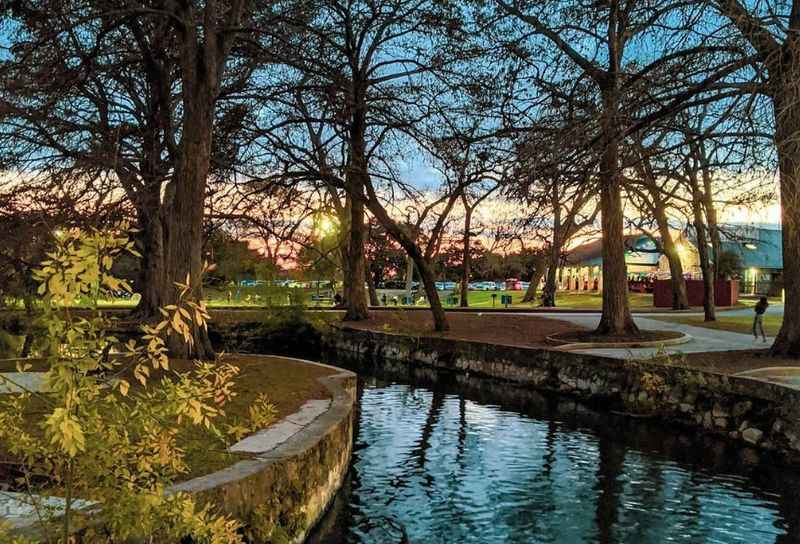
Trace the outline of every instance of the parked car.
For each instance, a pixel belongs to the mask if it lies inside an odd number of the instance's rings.
[[[495,282],[491,281],[481,281],[483,282],[479,282],[475,283],[477,290],[485,291],[489,291],[496,290],[497,288]]]
[[[444,283],[444,289],[447,290],[453,290],[457,288],[457,282],[448,281]]]
[[[522,289],[520,280],[516,278],[509,278],[504,282],[504,286],[506,290],[511,290],[513,291]]]

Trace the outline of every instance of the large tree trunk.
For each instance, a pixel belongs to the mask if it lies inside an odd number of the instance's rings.
[[[202,98],[191,100],[189,92],[185,91],[184,121],[180,155],[173,178],[173,190],[167,222],[166,283],[167,301],[173,304],[178,301],[179,289],[173,284],[185,282],[188,276],[190,289],[185,299],[197,302],[202,301],[203,242],[202,231],[206,185],[210,165],[213,119],[212,102]],[[171,356],[178,358],[211,359],[215,356],[205,327],[198,327],[193,323],[191,345],[176,334],[171,334],[167,343]],[[196,96],[202,96],[206,89],[195,89]]]
[[[776,129],[775,138],[778,152],[780,175],[782,233],[783,251],[783,275],[785,294],[785,299],[783,323],[771,349],[773,355],[800,357],[800,91],[797,79],[788,78],[782,91],[773,96]]]
[[[538,256],[534,265],[534,269],[530,278],[530,284],[521,302],[535,302],[537,294],[538,286],[546,270],[547,265],[547,261],[544,256]]]
[[[414,246],[404,246],[405,250],[411,252],[412,257],[421,277],[426,296],[429,302],[434,321],[434,327],[436,331],[448,331],[449,327],[443,307],[441,303],[435,283],[435,277],[432,269],[429,263],[424,257],[418,247]]]
[[[160,316],[159,309],[165,305],[169,295],[166,279],[165,244],[165,231],[160,209],[156,208],[145,210],[140,210],[138,225],[140,231],[137,237],[137,246],[141,255],[138,284],[141,298],[133,314],[138,318],[146,321]]]
[[[665,210],[664,204],[655,192],[650,191],[654,202],[653,210],[655,218],[659,231],[663,251],[668,261],[671,278],[670,278],[672,294],[672,308],[675,310],[689,309],[687,289],[680,255],[675,243],[670,232],[669,225]]]
[[[549,252],[547,264],[547,274],[542,294],[542,307],[556,307],[557,275],[561,257],[561,246],[554,232],[554,239]]]
[[[601,129],[604,135],[604,145],[599,176],[601,197],[602,259],[603,286],[602,313],[596,332],[605,335],[635,335],[639,332],[631,314],[628,301],[628,282],[625,258],[623,215],[619,161],[619,132],[616,120],[616,102],[613,89],[603,91],[604,111],[602,117]]]
[[[601,220],[603,241],[602,250],[603,293],[602,302],[602,314],[596,332],[600,334],[613,335],[638,335],[638,328],[633,320],[628,303],[628,285],[624,242],[623,213],[619,182],[617,173],[606,170],[606,179],[601,179]],[[616,156],[616,150],[612,153]]]
[[[369,176],[365,141],[366,121],[363,108],[358,108],[354,113],[349,130],[349,159],[346,176],[346,190],[350,198],[350,215],[349,222],[350,232],[348,244],[346,269],[349,277],[345,278],[344,291],[344,298],[347,304],[346,309],[345,320],[354,321],[368,319],[367,295],[365,285],[366,278],[365,261],[365,245],[367,241],[367,226],[365,222],[365,213],[364,190]]]
[[[468,302],[469,288],[469,280],[471,272],[471,250],[470,246],[471,242],[471,221],[472,209],[466,207],[464,224],[463,241],[463,259],[463,267],[460,292],[460,307],[468,308],[469,304]]]
[[[345,321],[356,321],[368,319],[367,293],[365,286],[366,277],[365,256],[366,231],[363,195],[363,183],[360,179],[360,174],[355,174],[348,184],[352,201],[350,208],[351,214],[349,224],[350,229],[348,242],[346,271],[347,275],[344,279],[344,300],[346,304]]]
[[[337,217],[340,227],[338,234],[338,252],[342,276],[342,287],[340,308],[346,308],[348,303],[346,296],[348,290],[346,285],[350,280],[349,265],[350,261],[349,256],[349,241],[351,229],[350,225],[352,213],[351,212],[351,204],[352,200],[349,193],[345,192],[344,201],[344,205],[336,208]],[[332,282],[333,295],[336,293],[337,286],[335,282]]]

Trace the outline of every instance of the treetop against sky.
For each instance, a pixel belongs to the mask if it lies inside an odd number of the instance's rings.
[[[716,221],[768,207],[774,186],[770,172],[779,164],[784,217],[797,216],[793,147],[793,95],[794,63],[782,64],[780,51],[794,59],[793,25],[800,29],[799,9],[787,2],[738,2],[734,0],[616,0],[588,5],[577,0],[478,0],[293,1],[266,4],[241,0],[194,1],[28,0],[5,5],[0,77],[0,165],[10,170],[51,173],[58,179],[117,181],[124,191],[123,200],[143,231],[140,242],[152,248],[152,283],[189,263],[199,274],[203,232],[209,222],[229,220],[228,186],[240,188],[237,206],[277,190],[307,202],[313,193],[347,230],[340,252],[348,276],[361,277],[366,220],[376,219],[430,281],[429,264],[443,230],[464,208],[464,246],[469,245],[471,206],[481,201],[494,219],[503,205],[546,221],[552,213],[553,247],[558,248],[579,229],[599,223],[605,239],[603,332],[636,332],[625,297],[623,233],[633,220],[654,216],[662,229],[668,220],[696,226],[706,221],[713,240]],[[353,293],[348,310],[363,316],[362,293]],[[794,248],[794,221],[785,224],[784,247]],[[418,225],[407,226],[409,207],[420,208]],[[430,291],[437,328],[445,321]],[[429,228],[427,240],[414,230]]]

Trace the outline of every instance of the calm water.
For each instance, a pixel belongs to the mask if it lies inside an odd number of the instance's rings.
[[[311,542],[320,543],[619,543],[745,543],[800,542],[800,478],[773,468],[755,465],[744,450],[719,442],[661,430],[652,423],[594,412],[574,403],[536,396],[499,405],[459,389],[367,379],[360,388],[360,411],[353,462],[348,482]]]

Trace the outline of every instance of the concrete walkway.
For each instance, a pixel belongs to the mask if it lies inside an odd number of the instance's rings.
[[[45,373],[41,372],[9,372],[7,373],[0,373],[0,394],[14,393],[18,393],[22,391],[36,392],[44,390],[45,382]]]
[[[603,348],[580,350],[574,352],[601,355],[619,359],[640,358],[647,358],[660,353],[693,353],[715,351],[747,350],[767,347],[771,345],[773,338],[767,336],[767,344],[761,341],[755,342],[751,335],[692,326],[646,318],[641,315],[635,315],[634,320],[640,329],[676,331],[690,335],[693,339],[688,343],[660,348],[617,348],[613,349]],[[598,325],[600,317],[598,313],[571,314],[557,313],[544,313],[538,312],[534,314],[527,314],[570,322],[588,328],[594,328]],[[750,314],[754,313],[752,309],[746,309]]]

